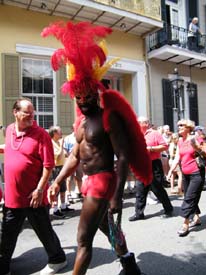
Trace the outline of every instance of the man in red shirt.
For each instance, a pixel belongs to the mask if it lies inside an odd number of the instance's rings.
[[[134,221],[144,219],[144,211],[146,204],[146,200],[149,190],[151,190],[162,204],[165,212],[162,218],[171,217],[173,210],[173,206],[172,206],[167,193],[163,186],[164,174],[162,164],[160,157],[160,152],[167,150],[167,145],[162,136],[159,132],[151,128],[149,121],[146,117],[138,117],[138,121],[145,138],[147,146],[147,150],[149,151],[151,160],[152,160],[153,179],[150,185],[146,186],[141,182],[137,181],[136,201],[135,204],[135,214],[129,218],[129,221]]]
[[[2,232],[0,248],[0,267],[1,265],[0,275],[10,274],[10,263],[17,239],[26,216],[43,245],[48,255],[48,265],[39,274],[53,274],[64,267],[67,264],[65,254],[61,247],[59,240],[51,225],[49,217],[47,194],[47,183],[54,164],[54,158],[52,145],[50,137],[44,129],[38,126],[34,120],[34,107],[30,100],[25,98],[20,98],[15,103],[13,107],[13,113],[15,118],[15,122],[8,126],[6,132],[6,140],[4,150],[5,158],[4,164],[5,186],[5,205],[3,213],[4,217],[3,216]]]

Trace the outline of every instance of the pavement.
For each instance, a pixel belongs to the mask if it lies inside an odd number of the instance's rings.
[[[183,220],[179,215],[179,212],[183,197],[175,195],[170,195],[168,188],[167,190],[174,208],[174,213],[173,217],[166,219],[160,218],[163,211],[162,205],[159,203],[155,205],[147,205],[145,211],[145,220],[130,222],[127,220],[134,212],[134,204],[135,198],[134,194],[125,194],[122,225],[127,241],[129,250],[135,252],[136,260],[142,271],[146,275],[206,275],[206,191],[202,192],[200,203],[202,225],[192,229],[187,237],[178,237],[177,230],[181,227]],[[47,262],[47,257],[43,247],[26,220],[24,228],[19,236],[15,251],[12,259],[11,270],[11,275],[27,275],[32,274],[37,275]],[[59,274],[64,274],[71,275],[77,247],[76,238],[77,229],[81,207],[81,202],[78,202],[71,206],[76,209],[64,219],[54,219],[51,217],[53,226],[59,237],[68,260],[68,264]],[[106,238],[99,230],[95,237],[93,247],[93,255],[91,263],[87,272],[88,275],[118,275],[121,269],[120,263],[117,259]]]

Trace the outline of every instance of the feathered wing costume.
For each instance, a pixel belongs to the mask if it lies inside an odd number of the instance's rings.
[[[124,120],[125,128],[125,132],[127,133],[129,148],[129,164],[132,171],[135,175],[140,181],[144,182],[145,185],[151,183],[152,179],[151,173],[152,174],[150,157],[147,151],[146,147],[146,143],[144,137],[142,133],[139,125],[137,121],[137,117],[133,110],[131,106],[119,92],[114,90],[107,90],[103,93],[101,93],[101,97],[102,103],[104,109],[103,118],[103,122],[105,130],[108,131],[110,128],[109,122],[109,118],[110,112],[116,112]]]
[[[51,64],[54,70],[58,70],[62,66],[67,66],[67,81],[62,85],[62,93],[69,93],[72,98],[74,97],[76,92],[84,94],[85,91],[91,91],[91,93],[99,91],[100,101],[104,111],[103,116],[103,124],[106,132],[110,130],[109,119],[110,112],[117,112],[124,122],[126,132],[128,137],[129,151],[129,165],[136,177],[146,185],[150,183],[152,179],[151,161],[148,152],[147,152],[145,140],[137,121],[137,117],[132,108],[123,96],[117,91],[106,89],[101,82],[102,77],[117,59],[106,62],[107,52],[103,39],[112,32],[112,29],[101,26],[95,26],[88,22],[82,22],[75,24],[71,22],[57,22],[43,29],[41,36],[45,37],[49,35],[54,35],[63,44],[64,48],[55,51],[51,59]],[[82,117],[80,113],[77,117],[77,121],[76,125],[78,125]]]

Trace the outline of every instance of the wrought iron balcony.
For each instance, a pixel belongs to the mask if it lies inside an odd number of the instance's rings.
[[[148,52],[150,52],[155,49],[158,49],[165,45],[173,45],[180,48],[188,49],[188,50],[200,53],[206,54],[206,35],[197,35],[195,45],[193,43],[192,47],[188,42],[188,37],[189,31],[186,29],[178,26],[170,25],[166,24],[168,23],[164,23],[163,28],[163,29],[151,34],[147,37],[147,48]]]

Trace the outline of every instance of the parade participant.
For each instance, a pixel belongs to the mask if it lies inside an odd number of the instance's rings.
[[[145,186],[141,181],[137,181],[136,188],[135,214],[129,218],[129,221],[133,222],[144,218],[144,211],[145,209],[147,196],[150,189],[154,193],[157,198],[162,204],[165,212],[162,216],[163,218],[172,217],[173,207],[167,193],[163,186],[164,174],[162,164],[160,157],[160,152],[167,150],[168,147],[162,136],[158,131],[151,128],[148,118],[144,117],[139,117],[138,119],[147,144],[147,149],[150,155],[152,162],[153,180],[151,181],[151,185]]]
[[[163,131],[162,136],[164,140],[167,145],[167,150],[162,151],[161,154],[161,158],[164,174],[164,187],[166,187],[170,186],[169,181],[168,183],[166,179],[169,169],[169,150],[168,152],[170,142],[171,140],[171,133],[169,125],[163,125]]]
[[[203,187],[205,178],[205,165],[199,168],[196,160],[197,154],[204,158],[206,157],[206,151],[203,145],[203,139],[194,137],[191,133],[194,129],[195,125],[194,122],[188,119],[181,119],[178,123],[178,132],[181,137],[179,140],[175,158],[169,171],[168,175],[168,179],[170,179],[172,173],[180,162],[183,177],[183,181],[184,199],[181,208],[181,215],[183,216],[184,220],[182,227],[178,232],[179,236],[183,237],[189,234],[189,228],[197,226],[201,224],[200,216],[200,210],[198,205]],[[190,222],[191,217],[194,219]]]
[[[122,199],[124,187],[128,172],[128,166],[130,165],[135,174],[139,177],[146,183],[151,180],[151,165],[149,157],[146,150],[146,145],[138,124],[134,113],[130,106],[119,92],[105,89],[100,80],[108,68],[108,64],[103,65],[106,59],[106,55],[102,45],[96,42],[111,32],[111,29],[100,26],[95,26],[86,22],[82,22],[75,24],[69,21],[66,25],[62,23],[53,24],[43,30],[42,36],[46,36],[53,33],[64,45],[64,49],[57,50],[52,57],[52,64],[54,69],[58,69],[60,65],[69,63],[68,81],[63,86],[63,91],[68,92],[74,97],[81,113],[80,119],[77,119],[75,126],[76,143],[63,168],[53,184],[50,188],[49,193],[50,200],[53,201],[59,190],[61,181],[73,173],[80,162],[84,174],[81,191],[84,197],[78,229],[78,248],[73,271],[73,275],[81,275],[86,273],[92,256],[92,246],[93,240],[98,228],[109,238],[110,236],[107,215],[109,207],[110,213],[121,213],[122,209]],[[136,263],[134,254],[129,252],[126,243],[125,238],[122,243],[115,242],[115,249],[123,268],[124,275],[134,275],[141,274],[140,270]],[[114,173],[114,153],[117,158],[117,171]]]
[[[54,158],[52,145],[50,137],[44,129],[38,126],[34,120],[34,107],[30,100],[25,98],[20,98],[14,103],[13,112],[15,118],[15,122],[8,126],[6,130],[6,139],[4,151],[5,156],[4,161],[5,189],[5,206],[3,212],[3,218],[1,239],[0,248],[0,275],[10,274],[10,266],[11,258],[15,248],[18,236],[22,228],[23,222],[27,218],[43,245],[48,255],[48,264],[40,273],[41,275],[45,274],[53,274],[65,267],[67,263],[64,251],[61,248],[59,239],[53,229],[49,218],[47,192],[48,180],[54,165]]]
[[[60,172],[65,162],[66,156],[67,154],[63,147],[64,143],[64,138],[62,138],[62,131],[60,127],[58,126],[51,126],[48,131],[49,134],[51,138],[54,152],[54,155],[55,167],[53,168],[52,175],[53,182]],[[61,204],[59,208],[58,203],[58,197],[56,198],[56,202],[52,205],[53,209],[53,216],[61,218],[64,218],[65,216],[64,214],[74,210],[74,209],[68,207],[65,201],[66,193],[66,181],[62,181],[64,182],[61,184],[60,193],[59,191],[60,198],[60,202]]]
[[[67,179],[67,201],[70,203],[74,203],[74,200],[77,199],[81,199],[82,197],[81,191],[82,179],[82,170],[80,166],[80,164],[75,172],[75,173],[68,178]],[[64,138],[64,149],[66,150],[68,157],[71,152],[75,143],[76,143],[76,139],[73,127],[72,128],[72,133],[68,135]],[[72,191],[72,185],[74,185],[74,191]]]
[[[183,194],[182,179],[182,172],[180,166],[181,165],[177,165],[176,169],[174,170],[173,171],[171,175],[170,182],[171,194],[176,194],[181,195]],[[171,168],[173,162],[174,161],[178,144],[179,136],[177,133],[173,133],[171,139],[171,141],[169,147],[169,164]],[[177,184],[178,189],[176,192],[175,187],[175,178],[178,177]]]

